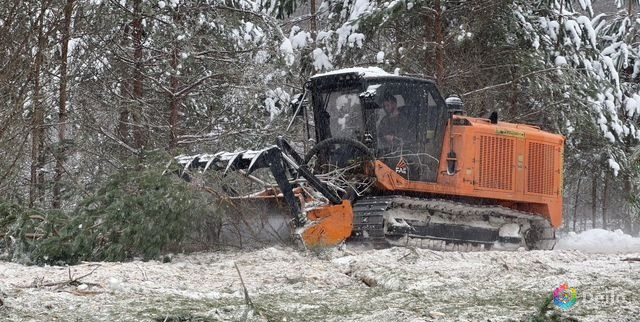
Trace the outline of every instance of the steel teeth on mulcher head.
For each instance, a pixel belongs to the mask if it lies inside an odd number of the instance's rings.
[[[277,146],[273,145],[264,149],[258,150],[247,150],[235,152],[220,152],[213,154],[181,155],[175,158],[179,164],[186,168],[199,168],[205,170],[209,169],[216,170],[224,170],[225,173],[231,170],[245,170],[250,174],[254,169],[268,167],[268,162],[263,158],[270,152],[275,149],[280,150]]]

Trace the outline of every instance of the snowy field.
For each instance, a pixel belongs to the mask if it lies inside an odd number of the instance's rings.
[[[577,291],[577,303],[565,312],[551,304],[554,310],[581,321],[638,321],[640,317],[640,261],[629,260],[640,257],[640,240],[620,233],[590,231],[565,237],[558,246],[563,249],[548,251],[484,252],[461,253],[404,248],[373,250],[349,245],[345,248],[314,252],[275,247],[249,251],[234,251],[172,256],[171,262],[86,263],[70,267],[37,267],[0,262],[0,321],[345,321],[492,321],[523,320],[532,315],[556,287],[566,283]],[[600,248],[576,250],[570,248],[592,242]],[[245,298],[240,274],[249,293]]]

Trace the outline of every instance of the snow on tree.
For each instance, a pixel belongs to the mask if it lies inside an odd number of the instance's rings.
[[[573,1],[555,1],[546,3],[545,10],[539,10],[542,6],[527,6],[523,3],[517,12],[533,46],[541,49],[540,54],[549,65],[557,67],[557,81],[553,83],[564,90],[564,95],[570,99],[563,105],[561,113],[566,121],[561,130],[568,136],[568,145],[576,164],[590,168],[601,166],[609,169],[608,173],[614,176],[622,176],[624,196],[630,200],[637,190],[639,175],[632,154],[639,142],[637,99],[638,95],[638,62],[639,58],[638,27],[640,22],[634,18],[633,9],[636,5],[635,1],[628,2],[628,7],[611,14],[595,14],[589,1],[579,1],[580,8],[573,8]],[[585,118],[592,124],[584,123]],[[605,190],[607,180],[605,175]]]

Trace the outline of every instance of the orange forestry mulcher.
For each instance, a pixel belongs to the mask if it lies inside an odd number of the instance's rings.
[[[555,229],[562,225],[562,186],[564,137],[527,125],[501,122],[495,113],[488,119],[465,116],[460,99],[451,97],[444,101],[432,80],[388,74],[377,68],[351,68],[313,76],[307,84],[305,92],[298,101],[296,114],[304,119],[303,129],[311,140],[318,142],[302,157],[281,137],[269,148],[231,153],[203,154],[177,157],[186,168],[239,169],[250,178],[263,182],[250,174],[259,168],[269,168],[277,185],[250,196],[234,198],[239,201],[285,202],[289,209],[285,212],[291,219],[292,234],[309,246],[333,246],[348,239],[371,242],[376,245],[407,245],[444,250],[515,249],[522,247],[533,249],[551,249],[555,242]]]

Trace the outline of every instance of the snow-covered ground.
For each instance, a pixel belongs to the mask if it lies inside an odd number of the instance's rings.
[[[488,321],[522,320],[534,313],[545,298],[552,296],[554,289],[566,283],[577,291],[577,304],[565,311],[554,306],[554,310],[583,321],[637,321],[640,315],[640,261],[627,260],[640,257],[640,247],[615,254],[591,253],[575,250],[496,252],[490,251],[466,253],[407,248],[392,248],[373,251],[348,244],[346,248],[317,251],[301,251],[289,248],[273,247],[249,251],[234,251],[172,256],[171,262],[86,263],[70,267],[47,267],[25,266],[13,263],[0,263],[0,321],[207,321],[230,320],[307,321],[429,321],[433,320]],[[249,295],[246,300],[237,269],[239,270]],[[89,273],[72,286],[65,283]],[[578,239],[581,235],[565,237]]]

